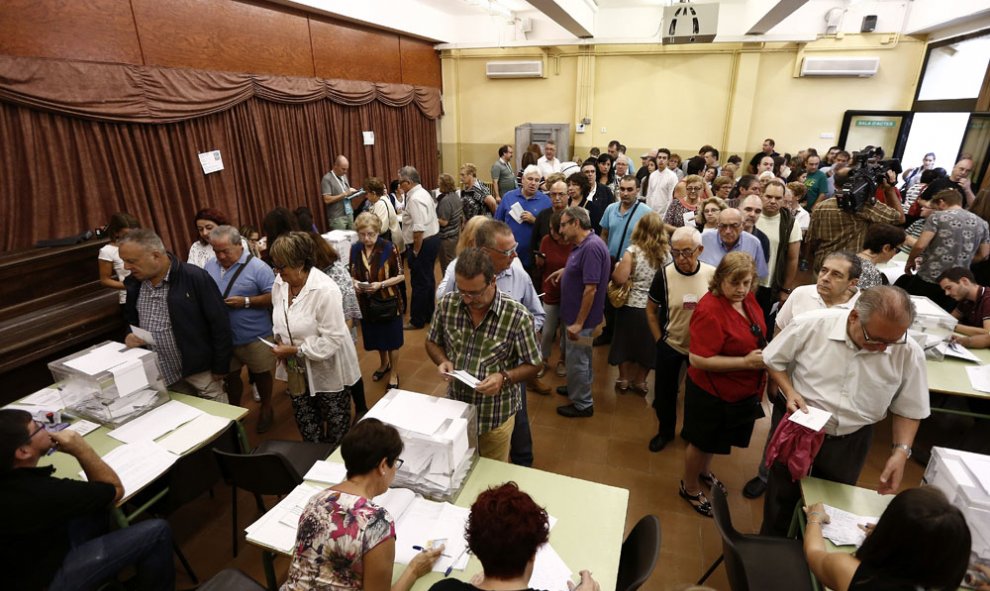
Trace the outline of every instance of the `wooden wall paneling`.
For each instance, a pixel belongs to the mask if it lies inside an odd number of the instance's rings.
[[[442,88],[441,64],[439,56],[431,43],[406,37],[400,37],[399,47],[402,70],[402,82],[406,84]]]
[[[1,0],[0,5],[0,53],[8,55],[142,64],[142,57],[129,2],[120,0]]]
[[[332,79],[364,80],[377,82],[398,83],[402,82],[399,54],[399,36],[393,33],[372,30],[313,17],[309,19],[316,75],[317,78]]]
[[[312,77],[314,73],[307,18],[299,12],[279,7],[234,0],[132,0],[138,31],[147,65],[307,77]]]

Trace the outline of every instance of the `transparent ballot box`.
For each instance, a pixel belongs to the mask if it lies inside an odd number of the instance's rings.
[[[139,348],[128,349],[123,343],[108,341],[74,353],[48,364],[61,396],[65,410],[71,414],[85,418],[111,428],[115,428],[165,403],[169,398],[166,388],[160,377],[154,352]]]
[[[924,474],[924,482],[937,487],[945,493],[951,503],[962,511],[970,528],[972,540],[972,551],[971,560],[990,567],[990,456],[940,447],[933,447],[930,460]]]
[[[405,446],[400,457],[403,461],[392,486],[409,488],[433,500],[450,500],[460,491],[478,456],[476,411],[473,405],[449,399],[392,388],[364,417],[372,417],[394,426],[399,432]]]
[[[928,298],[923,296],[910,296],[916,308],[916,318],[910,327],[910,331],[942,338],[946,338],[952,335],[958,320]]]

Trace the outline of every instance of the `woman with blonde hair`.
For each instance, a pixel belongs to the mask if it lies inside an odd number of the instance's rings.
[[[758,283],[756,263],[749,254],[737,251],[723,257],[711,279],[708,292],[699,300],[690,321],[689,366],[685,383],[684,416],[681,436],[687,442],[684,475],[678,494],[700,514],[712,517],[712,508],[701,487],[722,486],[710,470],[714,454],[728,455],[733,447],[748,447],[755,420],[763,416],[760,400],[766,381],[766,372],[762,357],[762,348],[766,346],[764,316],[754,294]]]
[[[628,298],[623,306],[616,310],[614,334],[609,355],[609,364],[619,366],[619,376],[615,386],[621,393],[629,389],[645,394],[648,390],[647,376],[654,366],[655,352],[653,347],[644,347],[643,343],[654,342],[646,316],[646,305],[650,286],[656,273],[668,260],[669,244],[663,221],[657,213],[651,211],[640,219],[633,230],[629,245],[612,274],[612,281],[621,285],[631,282]]]
[[[706,183],[700,175],[687,175],[684,180],[684,196],[673,200],[667,209],[664,218],[665,223],[676,228],[692,222],[696,219],[698,206],[706,198]]]
[[[459,255],[465,249],[475,247],[475,234],[480,226],[491,219],[483,216],[475,216],[466,222],[460,234],[455,250],[455,255]],[[437,287],[437,293],[442,294],[446,293],[446,286],[448,282],[453,280],[454,275],[453,270],[453,266],[456,260],[456,257],[444,270],[443,277]]]
[[[475,216],[480,215],[490,219],[497,208],[497,202],[486,185],[480,182],[477,177],[477,167],[472,163],[466,163],[459,169],[459,175],[462,185],[460,194],[463,211],[463,220],[469,220]]]
[[[728,207],[726,203],[722,198],[716,196],[704,200],[700,206],[700,215],[695,216],[695,222],[700,232],[710,229],[717,229],[719,213]]]

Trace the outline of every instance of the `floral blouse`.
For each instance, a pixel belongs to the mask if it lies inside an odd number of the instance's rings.
[[[286,581],[280,591],[297,591],[323,589],[338,591],[363,589],[363,556],[381,543],[395,538],[394,522],[386,510],[359,496],[328,489],[314,496],[308,503],[300,516],[296,541]]]
[[[344,316],[346,320],[358,320],[362,318],[362,314],[357,299],[355,289],[347,268],[339,259],[332,265],[323,270],[338,286],[341,290]]]

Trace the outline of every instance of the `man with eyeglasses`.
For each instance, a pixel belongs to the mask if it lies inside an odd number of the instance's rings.
[[[517,414],[523,406],[524,383],[536,375],[542,360],[532,314],[521,304],[508,298],[497,286],[492,258],[480,248],[470,248],[463,251],[454,264],[457,292],[446,294],[439,300],[425,345],[427,353],[438,367],[441,377],[449,382],[447,397],[475,405],[477,410],[479,452],[481,456],[505,462],[509,460],[512,435]],[[481,381],[473,388],[448,375],[455,370],[464,370]]]
[[[674,263],[658,270],[651,285],[646,310],[648,323],[656,342],[654,401],[653,405],[659,424],[657,435],[649,441],[649,451],[658,452],[674,439],[677,416],[677,396],[679,388],[681,367],[688,362],[689,328],[691,316],[699,301],[707,292],[716,268],[699,260],[704,248],[701,239],[701,235],[695,227],[689,225],[678,228],[672,234],[670,251]]]
[[[775,327],[773,331],[768,331],[771,335],[782,331],[793,322],[794,318],[811,311],[830,309],[852,309],[861,293],[856,287],[862,272],[861,259],[853,253],[838,251],[827,256],[822,265],[816,284],[796,287],[780,308],[775,318]],[[748,498],[757,498],[766,492],[769,471],[764,462],[767,447],[765,443],[758,470],[758,475],[748,481],[743,490],[743,495]],[[773,406],[771,416],[771,423],[767,438],[768,444],[779,422],[786,412],[784,397],[778,394],[778,388],[771,378],[768,384],[768,397]]]
[[[136,567],[132,589],[173,590],[172,536],[168,524],[160,519],[144,520],[108,533],[109,511],[125,494],[118,476],[77,432],[68,429],[52,433],[24,410],[2,409],[0,413],[0,522],[4,523],[0,531],[0,561],[6,589],[38,589],[93,588],[117,576],[126,566]],[[54,450],[74,456],[86,476],[86,481],[53,477],[53,466],[38,467],[39,460]]]
[[[798,317],[763,349],[764,362],[786,398],[786,409],[791,412],[804,412],[810,406],[832,413],[824,428],[824,440],[812,464],[809,475],[851,485],[856,485],[872,443],[874,425],[892,413],[892,451],[881,473],[878,490],[882,495],[898,492],[920,421],[930,415],[925,358],[921,347],[906,334],[917,313],[909,295],[898,287],[876,286],[862,293],[852,310],[833,309],[807,313]],[[778,458],[771,467],[764,507],[763,534],[785,536],[796,504],[801,498],[800,483],[793,480],[784,458]]]
[[[551,202],[548,196],[537,189],[541,179],[540,169],[533,165],[529,165],[524,171],[520,188],[504,194],[495,213],[495,219],[507,223],[518,243],[518,257],[526,271],[531,273],[534,265],[531,245],[533,230],[537,215],[543,210],[551,207]]]
[[[741,213],[738,209],[728,208],[720,212],[718,220],[718,228],[706,230],[702,233],[702,243],[705,247],[701,257],[702,261],[714,267],[718,266],[724,256],[730,252],[738,250],[748,254],[756,261],[758,277],[762,279],[768,276],[768,272],[766,258],[760,241],[753,235],[743,231],[743,218]]]

